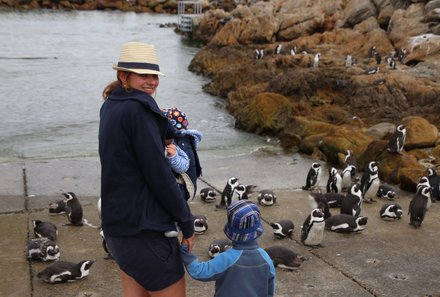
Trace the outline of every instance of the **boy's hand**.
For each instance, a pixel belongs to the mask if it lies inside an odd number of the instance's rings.
[[[165,146],[167,156],[170,157],[174,156],[177,152],[176,145],[172,143],[167,145],[166,144],[166,148]]]
[[[195,238],[195,234],[194,234],[189,238],[182,238],[181,245],[187,245],[188,247],[188,251],[191,252],[193,247]]]

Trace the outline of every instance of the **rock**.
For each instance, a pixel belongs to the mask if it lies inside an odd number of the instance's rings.
[[[407,131],[407,135],[404,147],[407,151],[416,148],[420,148],[433,147],[439,137],[439,133],[437,127],[431,124],[425,119],[421,117],[417,116],[411,116],[403,119],[401,124],[404,124]]]
[[[368,0],[350,0],[344,10],[344,27],[352,27],[369,18],[370,17],[376,17],[377,13],[376,9],[373,3]]]
[[[367,133],[372,136],[378,139],[388,140],[390,135],[394,132],[396,128],[396,124],[386,122],[382,122],[372,126],[371,127],[367,129]]]
[[[425,5],[424,10],[425,8],[425,13],[429,13],[432,10],[438,8],[440,8],[440,0],[432,0],[430,1]]]

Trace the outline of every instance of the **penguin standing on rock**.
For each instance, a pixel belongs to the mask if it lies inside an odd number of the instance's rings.
[[[375,161],[371,161],[366,167],[362,176],[361,181],[361,188],[363,196],[365,202],[368,203],[376,202],[376,200],[372,197],[376,197],[380,184],[380,182],[378,172],[378,163]]]
[[[440,176],[438,176],[436,170],[433,168],[428,168],[427,171],[428,175],[427,177],[432,188],[432,198],[431,196],[432,202],[434,202],[440,199]]]
[[[214,188],[209,187],[207,187],[200,190],[200,194],[201,200],[205,202],[210,203],[216,200],[217,194],[217,193]]]
[[[336,168],[332,167],[329,170],[329,175],[327,185],[327,193],[341,193],[342,191],[342,180],[341,176],[338,172]]]
[[[79,200],[76,195],[72,192],[67,192],[69,193],[63,193],[63,194],[65,198],[65,202],[68,207],[68,211],[66,213],[68,219],[70,223],[70,225],[75,226],[83,226],[83,211],[82,206]]]
[[[313,163],[312,163],[311,167],[308,172],[306,179],[306,185],[301,188],[304,190],[308,190],[312,187],[315,186],[319,186],[320,180],[321,182],[322,173],[321,166],[319,163],[315,162]]]
[[[58,234],[57,226],[50,222],[44,222],[40,220],[32,220],[32,222],[34,230],[34,234],[38,237],[43,238],[41,237],[45,237],[53,241],[56,241]]]
[[[353,184],[349,190],[347,194],[343,199],[341,203],[341,208],[340,213],[343,214],[347,214],[355,216],[359,216],[360,215],[363,198],[362,197],[362,192],[359,185],[357,184]]]
[[[298,269],[301,265],[307,258],[301,256],[290,249],[286,247],[279,245],[275,245],[277,246],[272,246],[265,249],[267,253],[272,260],[275,267],[281,268],[289,270],[294,270]]]
[[[324,215],[321,209],[315,208],[310,214],[303,223],[301,237],[301,241],[304,245],[314,247],[323,247],[322,242],[324,233],[325,223],[324,219]]]
[[[292,235],[294,230],[294,223],[290,220],[286,219],[275,222],[271,222],[270,225],[273,229],[273,233],[276,238],[282,239],[287,237],[292,239]]]
[[[389,203],[387,203],[383,205],[379,212],[381,218],[385,220],[392,220],[392,221],[396,220],[400,220],[403,214],[402,208],[399,204],[395,203],[391,204]]]
[[[227,182],[223,190],[220,203],[215,207],[225,209],[232,203],[232,201],[234,190],[238,185],[238,178],[234,177],[230,177]]]
[[[322,54],[319,53],[315,54],[313,61],[313,66],[314,68],[318,68],[319,67],[319,63],[321,55]]]
[[[367,217],[359,216],[354,216],[346,214],[336,214],[325,220],[325,228],[330,231],[346,233],[357,232],[364,230],[367,223],[368,219]]]
[[[420,227],[425,217],[427,209],[427,203],[430,198],[430,194],[431,190],[430,187],[424,186],[420,186],[410,202],[408,214],[410,215],[410,224],[416,228]]]
[[[45,282],[53,284],[60,283],[70,282],[82,279],[88,276],[92,265],[95,262],[91,260],[85,260],[78,263],[74,263],[63,261],[58,261],[49,266],[37,274],[38,278]]]
[[[394,133],[390,136],[388,144],[388,151],[392,153],[401,153],[403,150],[406,138],[406,131],[405,126],[401,124],[402,125],[398,125]]]

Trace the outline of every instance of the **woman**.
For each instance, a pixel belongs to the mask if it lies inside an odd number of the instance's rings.
[[[175,232],[168,232],[176,229],[175,222],[179,225],[183,235],[182,243],[188,243],[192,248],[194,236],[193,218],[189,208],[180,191],[165,155],[165,137],[168,125],[168,121],[159,108],[153,97],[159,84],[160,71],[154,46],[140,42],[128,42],[122,47],[118,64],[112,66],[117,72],[117,80],[106,87],[103,92],[104,102],[100,110],[99,150],[101,165],[101,204],[102,226],[109,249],[121,269],[121,278],[124,296],[131,297],[149,296],[154,297],[185,296],[184,270],[179,254],[180,246]]]

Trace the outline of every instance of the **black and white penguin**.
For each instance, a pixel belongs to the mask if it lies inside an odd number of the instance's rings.
[[[28,244],[28,256],[31,260],[48,261],[54,261],[59,260],[60,256],[60,251],[58,246],[51,240],[45,237],[40,238],[35,238],[30,240]]]
[[[349,68],[352,67],[353,64],[352,55],[347,55],[345,58],[345,67]]]
[[[361,188],[363,196],[364,202],[369,203],[375,202],[377,201],[373,198],[377,196],[378,188],[379,190],[380,181],[378,173],[378,164],[376,161],[373,161],[369,162],[365,169],[361,179]]]
[[[84,260],[78,263],[74,263],[63,261],[58,261],[52,264],[37,274],[38,278],[45,282],[53,284],[60,283],[70,282],[82,279],[88,276],[92,265],[95,262],[91,260]]]
[[[410,224],[416,228],[420,227],[425,217],[427,209],[427,204],[430,197],[431,188],[427,186],[420,186],[410,202],[408,214],[410,215]]]
[[[386,184],[380,184],[378,189],[377,196],[378,197],[382,199],[393,200],[396,198],[396,193],[394,189],[390,185]]]
[[[214,240],[210,245],[208,249],[208,253],[211,258],[213,258],[217,256],[221,253],[231,248],[232,248],[232,243],[230,240],[226,239],[216,239],[218,240]]]
[[[329,174],[327,184],[327,193],[341,193],[342,191],[342,178],[336,168],[332,167],[329,170]]]
[[[324,219],[325,219],[331,216],[330,209],[327,198],[326,197],[321,191],[319,187],[312,187],[308,196],[309,200],[309,205],[311,210],[318,208],[322,210],[324,214]],[[329,193],[324,193],[327,194]]]
[[[200,191],[200,196],[201,200],[207,203],[210,203],[215,201],[217,196],[217,192],[214,188],[210,187],[205,187],[207,188],[202,188]]]
[[[277,197],[275,193],[271,190],[267,190],[262,189],[264,190],[259,191],[257,198],[259,204],[265,206],[271,206],[276,203]]]
[[[318,68],[319,67],[319,63],[321,55],[320,53],[316,53],[313,60],[313,66],[314,68]]]
[[[341,207],[340,212],[342,214],[347,214],[355,216],[359,216],[360,215],[362,203],[363,199],[362,192],[359,185],[357,184],[353,184],[349,190],[347,194],[343,199],[341,203]]]
[[[380,217],[386,220],[400,220],[403,214],[403,212],[402,208],[399,204],[395,203],[385,203],[379,211]]]
[[[352,150],[346,150],[344,159],[346,167],[347,166],[354,166],[357,171],[358,166],[357,161],[357,160]],[[357,173],[356,171],[355,174]]]
[[[375,74],[379,72],[379,67],[375,66],[377,67],[373,67],[366,69],[365,74],[372,75],[370,74]]]
[[[348,233],[355,232],[359,232],[365,229],[368,219],[367,217],[359,216],[354,216],[347,214],[336,214],[325,220],[325,228],[330,231]]]
[[[52,241],[56,241],[58,234],[58,230],[55,224],[54,224],[50,222],[44,222],[40,220],[32,220],[34,231],[35,236],[40,237],[46,237]]]
[[[301,241],[304,245],[314,247],[323,247],[322,243],[324,234],[325,223],[324,218],[324,214],[321,209],[317,208],[310,213],[303,223],[301,237]]]
[[[66,204],[62,199],[57,200],[57,201],[49,203],[49,214],[52,215],[65,214],[67,205]]]
[[[433,203],[434,202],[438,200],[440,200],[440,176],[438,176],[436,170],[433,168],[428,168],[427,171],[427,177],[432,188],[432,195],[431,199]]]
[[[72,192],[67,192],[69,193],[62,193],[65,198],[65,202],[68,207],[68,211],[66,213],[68,219],[71,225],[76,226],[82,226],[83,224],[83,211],[82,206],[79,200],[76,195]]]
[[[233,195],[233,201],[242,200],[248,200],[254,191],[257,186],[253,185],[247,185],[239,184],[235,187]]]
[[[236,186],[238,186],[238,178],[234,177],[230,177],[227,181],[222,193],[220,203],[215,207],[226,209],[232,202],[233,193]]]
[[[304,190],[308,190],[312,187],[315,186],[319,186],[319,184],[321,180],[322,175],[321,164],[317,163],[318,162],[313,162],[310,169],[309,170],[306,179],[306,185],[301,188]]]
[[[204,234],[208,229],[208,220],[206,216],[204,215],[194,215],[194,233],[200,235],[200,234]]]
[[[375,80],[373,82],[374,85],[382,85],[386,83],[386,79],[382,78]]]
[[[282,239],[287,237],[292,239],[292,235],[294,230],[294,224],[291,220],[287,219],[283,219],[276,222],[271,222],[270,225],[273,229],[273,233],[276,238]]]
[[[407,49],[403,48],[401,48],[400,50],[399,48],[398,56],[398,60],[402,63],[404,63],[404,60],[407,54]]]
[[[101,228],[99,233],[102,238],[102,246],[104,250],[107,254],[107,258],[105,259],[114,259],[106,242],[106,241],[103,230]]]
[[[274,54],[279,55],[277,54],[281,54],[282,46],[282,44],[278,44],[275,49]]]
[[[296,253],[292,250],[286,247],[279,245],[271,246],[265,249],[267,253],[272,260],[275,267],[281,268],[289,270],[294,270],[298,269],[301,265],[307,258],[304,257]]]
[[[396,63],[395,59],[391,58],[388,64],[389,68],[392,69],[396,69]]]
[[[345,197],[345,195],[340,193],[323,193],[322,195],[324,196],[327,201],[329,208],[336,208],[341,207],[342,201]]]
[[[418,183],[416,187],[416,192],[422,187],[428,187],[430,191],[427,194],[429,198],[427,202],[427,211],[432,205],[432,187],[428,178],[429,177],[423,176],[421,178],[420,176]]]
[[[255,49],[254,56],[255,59],[262,59],[264,56],[264,50],[262,49]]]
[[[292,55],[296,55],[297,51],[297,50],[296,46],[293,46],[290,51],[291,56]]]
[[[401,153],[403,150],[406,138],[406,131],[405,127],[402,123],[401,125],[398,125],[396,129],[392,135],[390,136],[388,144],[388,151],[392,153]]]
[[[350,188],[353,183],[356,176],[356,167],[353,165],[347,165],[342,172],[341,179],[342,177],[341,187],[341,191],[346,191]]]
[[[371,58],[375,56],[377,54],[376,49],[376,48],[377,47],[373,46],[368,50],[367,57],[367,58]]]

